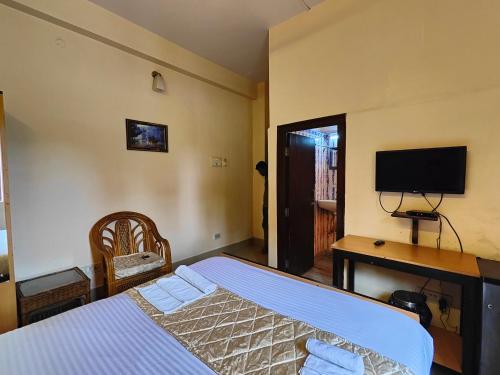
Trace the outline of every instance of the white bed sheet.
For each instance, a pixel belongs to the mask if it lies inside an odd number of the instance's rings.
[[[382,305],[373,303],[347,294],[329,290],[286,277],[227,258],[214,257],[190,266],[213,282],[241,296],[282,314],[308,323],[325,331],[334,333],[354,343],[376,351],[383,355],[406,365],[418,375],[429,374],[433,356],[433,341],[428,332],[417,322],[407,316]]]
[[[12,375],[105,374],[117,375],[134,374],[213,374],[212,370],[195,357],[140,310],[130,298],[123,294],[85,306],[0,336],[0,373]],[[418,375],[429,374],[433,350],[431,338],[418,323],[404,315],[382,306],[274,274],[228,258],[216,257],[193,264],[192,268],[210,280],[250,300],[288,316],[305,321],[326,331],[333,332],[355,343],[372,349],[406,365]]]

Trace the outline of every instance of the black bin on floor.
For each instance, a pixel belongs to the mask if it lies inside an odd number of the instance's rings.
[[[405,310],[410,311],[419,315],[420,318],[420,322],[427,330],[430,325],[432,318],[432,314],[426,302],[427,297],[423,294],[411,291],[397,290],[391,296],[389,300],[389,304]]]

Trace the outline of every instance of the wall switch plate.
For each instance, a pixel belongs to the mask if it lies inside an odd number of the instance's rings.
[[[212,156],[211,159],[211,166],[214,167],[222,167],[222,161],[220,157],[216,157]]]
[[[221,234],[219,233],[214,233],[213,235],[213,239],[216,240],[217,240],[221,238]]]

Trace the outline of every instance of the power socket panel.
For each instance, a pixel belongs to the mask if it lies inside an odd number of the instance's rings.
[[[434,290],[425,289],[421,292],[426,295],[428,300],[431,300],[435,302],[439,305],[439,301],[442,297],[443,298],[447,301],[448,306],[451,307],[451,301],[450,297]]]

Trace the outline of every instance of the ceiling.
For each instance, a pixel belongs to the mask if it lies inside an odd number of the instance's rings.
[[[246,77],[256,82],[264,80],[266,76],[267,52],[267,29],[308,9],[301,0],[139,0],[90,0],[93,2],[191,51]],[[324,0],[305,0],[308,6],[314,6]]]

